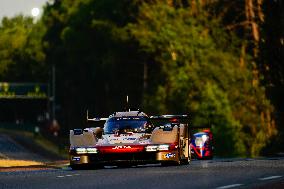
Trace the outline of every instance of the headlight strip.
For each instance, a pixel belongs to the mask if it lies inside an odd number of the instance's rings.
[[[75,148],[76,153],[79,154],[87,154],[85,153],[91,154],[98,153],[98,152],[97,148],[91,147],[86,147],[88,148],[82,147],[77,147],[79,148]]]

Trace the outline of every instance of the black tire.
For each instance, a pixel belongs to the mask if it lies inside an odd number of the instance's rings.
[[[97,164],[89,166],[93,169],[103,169],[104,168],[104,164]]]
[[[207,160],[212,160],[213,158],[213,156],[209,156],[203,159]]]
[[[181,161],[164,161],[166,162],[161,162],[161,166],[165,167],[170,166],[177,166],[181,165]]]
[[[165,161],[167,162],[161,162],[161,166],[166,167],[174,165],[173,164],[173,162],[169,162]]]
[[[100,169],[104,168],[104,165],[100,164],[95,165],[91,164],[74,164],[69,166],[74,170],[87,170],[96,169]]]
[[[72,169],[73,170],[79,170],[83,169],[83,166],[82,165],[78,165],[72,164],[74,165],[70,165],[70,166]]]
[[[190,158],[185,158],[187,159],[182,159],[181,162],[182,165],[188,165],[190,160],[188,159]]]
[[[131,168],[133,166],[130,164],[121,164],[117,165],[119,168]]]

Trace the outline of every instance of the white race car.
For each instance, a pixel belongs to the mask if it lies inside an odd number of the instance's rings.
[[[139,111],[125,111],[123,112],[116,112],[107,118],[94,118],[90,119],[87,117],[87,121],[105,121],[103,128],[99,127],[91,128],[70,130],[70,166],[74,169],[80,168],[85,166],[89,167],[90,166],[100,167],[106,165],[134,165],[152,163],[162,163],[162,165],[176,164],[174,165],[186,164],[190,161],[191,155],[188,124],[181,121],[186,119],[188,115],[176,115],[148,116],[144,113]],[[155,127],[152,122],[154,120],[163,120],[165,124]]]

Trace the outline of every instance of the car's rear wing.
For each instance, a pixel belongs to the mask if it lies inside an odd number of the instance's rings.
[[[173,123],[177,122],[182,123],[189,123],[189,116],[187,115],[156,115],[154,116],[150,116],[150,120],[155,121],[168,121]]]
[[[161,129],[164,133],[165,131],[164,135],[161,135],[158,137],[163,136],[172,132],[177,129],[177,136],[184,138],[184,139],[189,138],[190,134],[189,127],[189,115],[183,114],[184,115],[180,115],[166,114],[168,115],[164,115],[150,116],[150,120],[156,125],[155,131],[157,127],[159,128],[157,131],[161,132]]]
[[[189,124],[190,118],[189,120],[189,115],[185,114],[183,115],[160,115],[150,116],[150,119],[153,121],[168,121],[172,123],[185,123]],[[195,126],[189,125],[189,129],[191,133],[195,130],[202,130],[207,132],[211,132],[211,126]]]
[[[187,115],[154,115],[156,116],[151,116],[149,117],[150,119],[154,124],[154,125],[159,126],[159,128],[164,130],[165,131],[169,131],[173,129],[173,127],[177,125],[179,128],[180,124],[187,124],[188,126],[189,120],[189,116]],[[172,125],[167,125],[165,124],[169,123]]]
[[[189,115],[154,115],[156,116],[151,116],[149,117],[151,121],[158,122],[163,122],[167,121],[165,122],[176,123],[184,123],[188,124],[189,122]]]
[[[102,118],[98,117],[94,118],[89,118],[89,114],[87,109],[87,122],[90,121],[96,121],[96,122],[101,121],[105,121],[109,118]]]
[[[189,119],[189,116],[187,115],[156,115],[154,116],[150,116],[150,119],[158,120],[162,120],[165,119],[163,120],[172,119]]]

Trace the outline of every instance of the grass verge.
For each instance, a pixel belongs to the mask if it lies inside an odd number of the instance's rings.
[[[16,160],[4,159],[0,159],[0,167],[16,167],[29,166],[44,165],[42,162],[31,161],[21,160]]]

